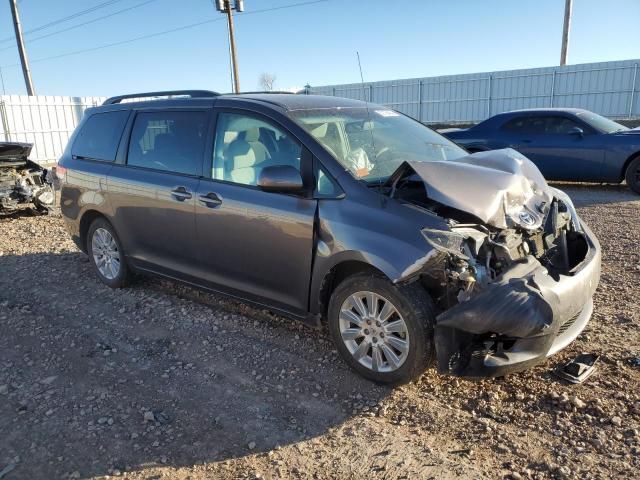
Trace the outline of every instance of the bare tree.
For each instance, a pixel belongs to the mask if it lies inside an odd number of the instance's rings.
[[[277,78],[275,74],[267,73],[265,72],[260,75],[259,80],[259,84],[262,90],[267,91],[273,91],[276,79]]]

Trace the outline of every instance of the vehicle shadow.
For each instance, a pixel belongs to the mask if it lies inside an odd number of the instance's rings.
[[[326,333],[258,309],[165,281],[141,279],[128,289],[112,290],[100,284],[82,253],[0,255],[0,385],[5,391],[0,402],[0,467],[17,461],[16,467],[7,478],[85,478],[122,472],[142,471],[160,465],[185,467],[237,458],[322,435],[365,407],[372,413],[392,390],[375,385],[352,373],[338,357]]]
[[[584,183],[562,182],[550,182],[550,185],[566,192],[572,199],[576,207],[583,207],[607,204],[634,202],[640,202],[640,196],[628,188],[626,184],[602,184]]]

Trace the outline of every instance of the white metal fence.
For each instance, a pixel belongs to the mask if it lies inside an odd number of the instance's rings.
[[[621,61],[485,73],[384,81],[370,83],[312,87],[307,92],[360,99],[387,105],[428,124],[476,123],[500,112],[516,109],[542,107],[577,107],[587,109],[611,118],[624,119],[640,119],[640,60]],[[20,141],[34,144],[31,158],[42,164],[54,163],[63,152],[70,136],[82,117],[85,109],[102,103],[106,97],[81,97],[0,95],[0,141]]]
[[[86,108],[99,105],[104,101],[105,97],[36,96],[0,95],[0,141],[13,141],[30,143],[34,144],[30,158],[43,165],[55,163],[62,154],[70,136],[81,119]]]
[[[474,123],[505,111],[528,108],[567,107],[584,108],[608,117],[618,119],[640,119],[640,84],[639,59],[609,62],[470,74],[395,80],[365,83],[311,87],[309,93],[337,96],[364,100],[389,106],[426,123]]]

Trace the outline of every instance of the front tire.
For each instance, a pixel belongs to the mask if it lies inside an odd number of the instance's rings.
[[[130,274],[122,247],[117,235],[111,224],[105,218],[98,218],[91,225],[87,234],[87,251],[91,262],[99,278],[103,283],[112,288],[121,288],[128,285],[130,278]]]
[[[640,194],[640,156],[637,156],[628,166],[625,174],[625,178],[626,182],[630,189],[639,194]]]
[[[328,307],[328,326],[337,349],[348,365],[363,376],[378,383],[397,385],[417,379],[431,363],[433,356],[433,333],[434,317],[432,303],[424,289],[417,283],[399,287],[394,285],[382,276],[373,274],[358,274],[344,280],[333,293]]]

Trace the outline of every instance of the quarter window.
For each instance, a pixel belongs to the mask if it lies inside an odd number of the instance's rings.
[[[71,154],[76,157],[87,159],[111,162],[115,160],[116,154],[125,123],[128,117],[129,111],[122,111],[117,111],[94,114],[87,119],[79,131],[72,147]]]
[[[165,112],[139,113],[136,117],[132,131],[127,160],[128,165],[150,168],[188,175],[200,175],[207,128],[207,113],[198,111],[163,111]]]
[[[290,165],[300,170],[301,145],[285,131],[269,122],[255,117],[237,114],[221,113],[218,117],[216,130],[212,171],[212,178],[247,185],[256,185],[261,171],[265,166],[282,165]]]
[[[316,195],[323,197],[336,197],[342,193],[340,189],[326,172],[323,167],[318,166],[316,170]]]

